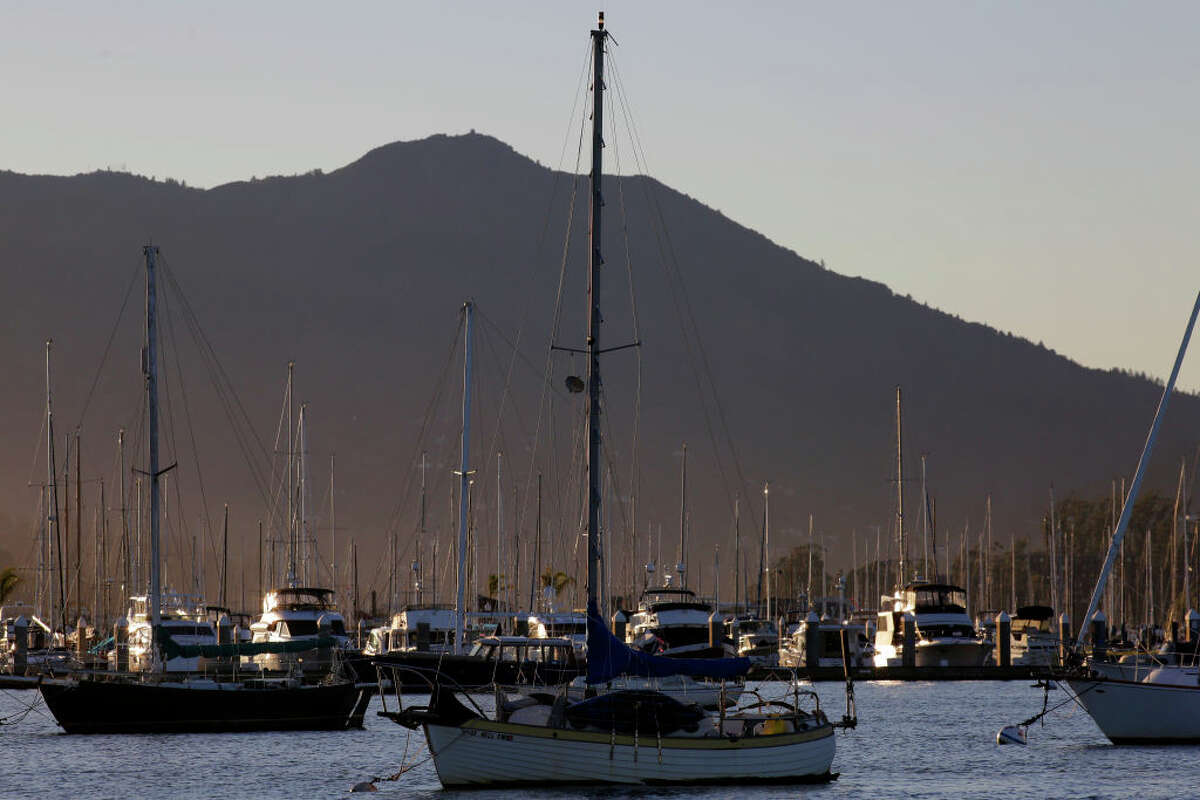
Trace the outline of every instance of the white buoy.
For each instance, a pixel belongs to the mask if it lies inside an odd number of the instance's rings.
[[[1016,725],[1010,725],[1002,728],[998,733],[996,738],[998,745],[1011,744],[1027,745],[1027,741],[1026,728]]]

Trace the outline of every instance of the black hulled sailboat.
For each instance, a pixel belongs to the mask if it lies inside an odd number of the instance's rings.
[[[67,733],[129,733],[222,732],[264,730],[338,730],[361,725],[365,695],[353,681],[331,677],[322,683],[306,685],[294,680],[174,680],[155,669],[139,673],[80,672],[63,679],[44,680],[39,684],[40,692],[56,721]],[[155,271],[158,248],[149,244],[144,249],[146,276],[144,375],[147,405],[150,500],[150,542],[151,556],[149,604],[153,648],[161,655],[182,649],[161,628],[160,540],[160,478],[165,470],[160,469],[158,439],[157,320]],[[240,659],[243,647],[260,648],[264,645],[195,645],[196,655]]]

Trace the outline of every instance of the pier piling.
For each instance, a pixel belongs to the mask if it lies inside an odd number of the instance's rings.
[[[1011,618],[1006,612],[1002,611],[996,617],[996,639],[997,665],[1006,668],[1011,666]]]
[[[903,636],[902,666],[908,668],[914,668],[916,665],[916,641],[917,641],[915,616],[906,612],[902,617]]]
[[[28,619],[22,615],[17,617],[13,624],[14,638],[14,647],[12,669],[15,676],[24,676],[27,670],[28,660]]]
[[[820,660],[822,656],[822,640],[820,632],[820,619],[815,611],[809,611],[805,621],[805,666],[810,670],[817,669],[820,665]]]

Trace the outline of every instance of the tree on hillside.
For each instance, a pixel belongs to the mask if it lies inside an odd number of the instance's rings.
[[[489,574],[488,579],[488,595],[494,598],[498,597],[499,593],[503,591],[507,591],[511,587],[507,582],[504,574]]]
[[[15,569],[10,567],[0,571],[0,603],[5,602],[12,594],[19,583],[20,579]]]
[[[552,588],[556,597],[559,597],[567,587],[575,584],[575,578],[561,571],[556,571],[551,568],[547,568],[540,577],[543,589],[548,587]]]

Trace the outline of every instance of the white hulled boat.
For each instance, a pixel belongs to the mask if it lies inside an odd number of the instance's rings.
[[[1015,665],[1030,666],[1051,666],[1057,662],[1059,646],[1057,634],[1053,629],[1055,618],[1054,610],[1047,606],[1034,605],[1019,607],[1011,622],[1010,641],[1011,664]]]
[[[730,633],[730,638],[734,644],[738,656],[748,658],[754,666],[771,667],[778,666],[780,662],[780,636],[776,622],[752,617],[735,617],[725,624]]]
[[[1065,669],[1055,674],[1061,684],[1066,684],[1106,737],[1116,744],[1167,744],[1200,742],[1200,679],[1192,663],[1184,665],[1166,665],[1151,669],[1144,676],[1135,672],[1133,680],[1097,675],[1096,664]],[[1200,309],[1200,296],[1198,292],[1169,378],[1165,385],[1107,553],[1083,619],[1091,620],[1098,616],[1100,601],[1131,517],[1145,472]],[[1072,661],[1080,665],[1089,625],[1083,625],[1075,642]]]
[[[785,638],[781,649],[780,660],[781,665],[791,667],[807,667],[809,662],[808,654],[810,627],[815,627],[818,644],[817,666],[824,668],[842,668],[844,663],[843,654],[843,634],[849,658],[849,668],[854,669],[868,665],[870,661],[867,651],[866,625],[851,621],[841,622],[828,618],[818,620],[805,620],[796,625],[791,634]]]
[[[263,601],[263,613],[251,626],[253,643],[299,644],[311,641],[313,650],[269,653],[257,656],[256,663],[266,671],[287,671],[299,668],[308,673],[329,671],[330,648],[323,648],[318,657],[317,642],[322,635],[332,638],[337,649],[350,650],[351,643],[346,630],[344,618],[338,609],[332,589],[305,587],[283,587],[267,592]]]
[[[173,674],[203,672],[209,665],[209,660],[200,655],[192,656],[179,655],[163,659],[154,649],[153,627],[151,623],[148,596],[130,597],[130,607],[126,620],[128,635],[128,670],[135,672],[162,671]],[[181,646],[202,645],[216,645],[218,641],[216,629],[206,616],[203,604],[194,598],[170,592],[163,592],[161,601],[160,630]],[[115,646],[109,654],[110,667],[115,668],[119,662]]]
[[[563,638],[571,641],[577,656],[586,656],[586,614],[579,612],[547,612],[530,615],[527,620],[529,636],[535,638]]]
[[[709,619],[713,612],[713,606],[697,598],[694,592],[685,588],[660,587],[645,590],[640,598],[639,607],[630,620],[627,636],[628,644],[648,653],[670,657],[717,658],[736,655],[736,649],[731,642],[710,643]]]
[[[407,607],[393,615],[390,626],[372,629],[369,640],[364,647],[364,655],[375,656],[390,652],[421,651],[436,653],[454,652],[455,615],[452,608],[439,605],[420,605]]]
[[[879,611],[875,645],[875,666],[901,666],[904,660],[903,617],[913,615],[916,623],[916,634],[914,663],[916,667],[980,667],[992,646],[979,638],[967,612],[965,589],[949,584],[917,582],[908,585],[889,598],[884,598],[884,607]]]

